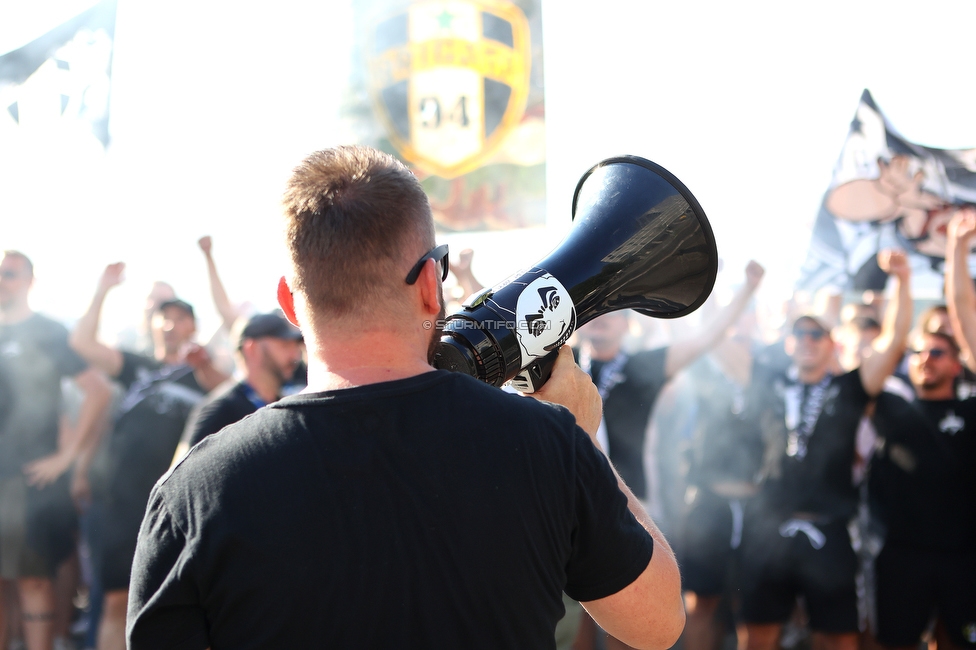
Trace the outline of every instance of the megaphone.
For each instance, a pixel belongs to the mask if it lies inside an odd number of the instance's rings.
[[[690,313],[702,305],[713,289],[719,265],[715,239],[702,207],[684,184],[662,167],[637,155],[605,159],[588,170],[578,182],[573,199],[573,227],[559,245],[536,265],[468,298],[460,311],[447,317],[440,339],[435,345],[433,364],[436,368],[463,372],[498,387],[508,382],[520,392],[533,393],[548,380],[558,350],[578,327],[603,314],[628,308],[653,318],[676,318]]]

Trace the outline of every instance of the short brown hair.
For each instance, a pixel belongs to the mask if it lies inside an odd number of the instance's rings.
[[[936,338],[944,342],[950,349],[955,358],[959,357],[961,349],[955,338],[943,330],[927,331],[917,329],[913,337],[912,338],[913,342],[918,339],[926,336]]]
[[[303,293],[313,313],[339,317],[368,313],[374,299],[397,302],[404,295],[404,279],[411,266],[434,242],[434,228],[428,199],[416,177],[398,159],[369,147],[351,145],[318,151],[305,158],[294,170],[288,182],[283,201],[286,224],[286,240],[294,270],[293,287]]]
[[[945,303],[940,303],[929,306],[920,312],[916,320],[918,330],[926,333],[939,331],[938,325],[935,321],[944,316],[948,315],[948,307]]]

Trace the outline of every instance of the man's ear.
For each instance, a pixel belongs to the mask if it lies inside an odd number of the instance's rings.
[[[245,339],[240,346],[240,353],[246,360],[249,357],[257,342],[253,339]]]
[[[439,264],[433,259],[428,259],[425,263],[419,278],[418,282],[421,292],[421,297],[425,311],[432,315],[439,314],[441,305],[440,298],[442,291],[440,279],[441,276]]]
[[[957,358],[955,362],[957,369],[954,376],[958,378],[964,374],[965,365],[961,359]]]
[[[794,336],[788,335],[784,341],[784,350],[787,355],[791,356],[795,353],[796,349],[796,340]]]
[[[279,281],[277,289],[277,297],[279,305],[288,321],[297,327],[300,327],[295,310],[293,293],[288,284],[286,279],[283,275]]]

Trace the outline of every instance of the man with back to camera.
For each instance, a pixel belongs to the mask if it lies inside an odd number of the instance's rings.
[[[308,355],[308,390],[282,399],[199,443],[155,488],[144,519],[133,569],[128,622],[129,648],[270,648],[331,646],[365,648],[553,648],[555,624],[563,614],[562,591],[583,602],[599,624],[636,647],[666,649],[678,638],[684,619],[678,569],[666,541],[592,441],[600,422],[600,396],[565,346],[539,398],[570,405],[570,410],[500,390],[460,373],[433,370],[430,361],[444,309],[442,282],[446,275],[447,246],[436,246],[429,202],[414,174],[392,157],[366,147],[348,146],[313,153],[293,171],[284,199],[291,270],[277,292],[285,315],[303,329]]]
[[[70,337],[71,346],[92,365],[99,368],[122,385],[125,392],[118,404],[110,434],[100,447],[92,464],[91,478],[90,541],[93,567],[105,596],[98,636],[98,650],[125,649],[124,629],[129,577],[139,527],[153,483],[169,468],[190,411],[207,393],[228,378],[214,367],[206,351],[192,342],[196,331],[195,315],[191,305],[175,297],[159,304],[151,322],[155,353],[152,357],[122,351],[104,344],[98,338],[100,316],[107,293],[123,281],[124,263],[107,265],[102,275],[89,308],[77,323]]]
[[[840,372],[829,326],[813,313],[797,317],[785,345],[793,364],[786,376],[775,379],[757,407],[766,448],[759,491],[745,512],[740,554],[742,607],[747,650],[770,650],[777,647],[783,626],[793,611],[797,596],[803,596],[814,646],[830,650],[853,650],[858,647],[860,622],[856,584],[858,565],[847,527],[857,511],[858,491],[853,481],[856,435],[861,419],[870,401],[879,395],[902,355],[912,318],[910,271],[904,251],[883,251],[877,255],[880,267],[895,279],[895,291],[887,307],[882,333],[872,342],[873,351],[852,371]]]
[[[236,358],[241,380],[233,383],[227,382],[226,390],[218,389],[197,408],[188,421],[176,457],[180,458],[191,447],[207,436],[217,432],[226,426],[242,419],[260,408],[280,399],[283,386],[292,380],[302,358],[301,331],[293,325],[279,312],[254,314],[231,334],[236,341]]]
[[[68,347],[68,331],[60,324],[30,309],[29,294],[34,280],[33,265],[23,253],[5,250],[0,264],[0,371],[4,376],[0,381],[9,391],[7,409],[0,422],[0,578],[16,581],[19,591],[25,641],[29,650],[53,647],[55,600],[53,581],[57,568],[73,551],[77,518],[69,493],[69,471],[82,449],[91,445],[111,396],[107,380]],[[71,377],[84,394],[75,429],[66,445],[59,444],[59,421],[62,409],[62,378]],[[0,607],[0,632],[3,632],[3,611]]]

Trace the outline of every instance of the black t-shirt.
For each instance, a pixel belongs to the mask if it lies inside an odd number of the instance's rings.
[[[752,482],[757,480],[764,450],[757,406],[756,392],[766,388],[755,380],[750,385],[741,385],[728,377],[711,357],[706,356],[693,363],[688,370],[694,391],[697,407],[688,480],[689,484],[704,487],[723,481]],[[756,379],[758,373],[754,370],[751,376]]]
[[[905,548],[951,552],[976,552],[976,451],[976,398],[939,401],[917,400],[910,403],[894,395],[882,394],[875,409],[874,421],[881,441],[872,457],[868,478],[869,496],[886,529],[885,543]]]
[[[289,396],[201,441],[154,489],[141,531],[130,583],[129,647],[147,648],[426,648],[554,648],[554,627],[563,614],[562,591],[582,602],[611,595],[634,581],[649,563],[654,543],[629,511],[609,464],[565,410],[504,392],[459,373],[437,371],[402,380],[330,392]]]
[[[199,405],[188,421],[183,434],[183,441],[189,446],[193,446],[205,437],[219,431],[226,426],[240,420],[254,412],[265,404],[253,395],[253,390],[249,391],[248,385],[244,381],[233,383],[224,390],[218,389],[212,397],[208,396],[207,401]]]
[[[809,404],[819,387],[802,384],[788,374],[773,376],[765,391],[759,393],[763,399],[759,417],[766,451],[764,461],[760,503],[778,516],[789,516],[794,513],[806,513],[829,518],[844,518],[852,516],[857,508],[858,494],[852,479],[857,429],[870,399],[863,386],[858,369],[826,380],[821,388],[822,400],[818,416]],[[816,419],[808,436],[801,435],[805,413]]]
[[[782,375],[786,373],[792,364],[792,360],[785,350],[785,338],[780,338],[775,341],[766,345],[762,345],[755,352],[755,360],[757,367],[764,371],[763,377],[770,380],[775,376]]]
[[[639,499],[647,499],[647,479],[644,467],[644,446],[648,422],[655,402],[667,380],[664,369],[667,347],[642,351],[629,356],[619,372],[619,378],[601,378],[606,365],[613,362],[592,361],[589,370],[591,376],[598,387],[604,379],[612,384],[604,401],[603,419],[606,426],[610,458],[625,483]]]
[[[5,364],[4,358],[0,355],[0,433],[4,430],[4,423],[8,417],[12,414],[14,403],[14,392],[10,377]]]
[[[102,446],[103,459],[93,464],[91,475],[93,495],[138,509],[144,508],[150,492],[157,479],[170,467],[187,419],[192,409],[206,394],[197,382],[191,367],[185,364],[163,366],[154,359],[123,351],[123,366],[117,379],[126,390],[119,402],[111,435]]]
[[[25,463],[54,453],[57,449],[62,394],[61,378],[75,376],[84,371],[88,365],[68,346],[68,332],[64,326],[46,317],[35,313],[25,320],[15,324],[0,324],[0,371],[6,376],[2,381],[12,393],[9,411],[0,425],[0,477],[18,474]]]

